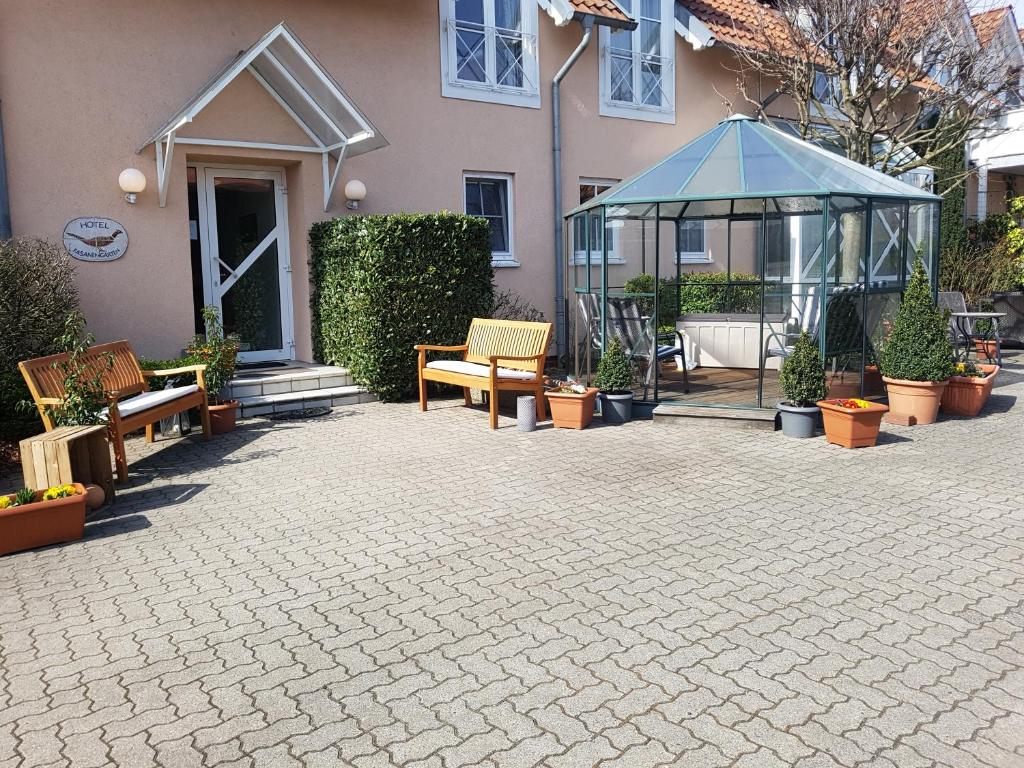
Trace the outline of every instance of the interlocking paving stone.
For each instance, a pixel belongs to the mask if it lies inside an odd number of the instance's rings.
[[[723,430],[698,422],[668,429],[645,422],[573,432],[518,433],[508,417],[491,433],[483,413],[442,399],[423,415],[414,404],[358,404],[316,420],[275,423],[256,418],[211,441],[129,442],[132,476],[113,505],[91,517],[84,541],[0,558],[0,766],[329,766],[435,768],[547,768],[681,766],[821,767],[1024,766],[1024,498],[1020,491],[1024,366],[1010,362],[983,417],[912,428],[886,426],[879,447],[855,452],[769,433]]]

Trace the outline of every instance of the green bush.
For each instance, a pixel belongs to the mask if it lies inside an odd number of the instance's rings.
[[[167,377],[159,376],[147,378],[147,383],[150,391],[164,390],[169,380],[173,379],[173,386],[184,386],[197,383],[194,372]],[[162,360],[139,357],[138,361],[141,369],[145,371],[150,370],[164,370],[182,367],[192,364],[188,358],[168,359]]]
[[[49,355],[61,351],[60,340],[69,318],[79,313],[79,300],[71,258],[61,246],[41,240],[26,238],[0,241],[0,379],[0,437],[20,438],[42,430],[36,409],[19,409],[17,404],[31,398],[17,366],[18,361]]]
[[[663,278],[659,281],[659,300],[658,329],[674,328],[677,316],[698,313],[750,313],[760,311],[760,280],[756,275],[745,273],[733,273],[730,280],[725,272],[682,274],[678,287],[678,313],[673,289],[676,281]],[[654,306],[654,276],[642,273],[627,281],[622,288],[624,293],[635,296],[642,314],[649,316]],[[727,282],[747,284],[735,285],[726,285]]]
[[[914,381],[945,381],[954,373],[953,350],[948,334],[948,324],[947,313],[938,309],[933,300],[931,287],[921,258],[917,257],[914,263],[913,272],[894,323],[892,333],[882,350],[880,364],[882,374],[890,378]]]
[[[807,331],[803,331],[794,346],[792,354],[784,360],[779,375],[779,386],[788,404],[798,407],[810,407],[826,396],[827,389],[825,373],[817,344],[812,339]]]
[[[463,344],[472,318],[489,316],[494,303],[489,226],[484,219],[446,212],[431,214],[408,214],[351,216],[315,224],[310,231],[314,355],[319,361],[348,367],[355,380],[388,402],[412,395],[416,388],[416,343]]]
[[[234,376],[240,344],[238,336],[234,334],[224,335],[218,309],[211,304],[203,308],[202,313],[207,333],[196,335],[186,348],[186,358],[189,364],[205,364],[204,377],[208,401],[212,404],[219,402],[219,396]]]
[[[608,344],[598,364],[595,381],[596,386],[603,392],[611,394],[623,394],[629,392],[632,381],[632,373],[629,361],[618,338],[612,338]]]

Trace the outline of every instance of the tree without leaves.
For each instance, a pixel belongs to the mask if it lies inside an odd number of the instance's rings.
[[[1007,68],[1003,50],[980,50],[966,7],[957,0],[777,0],[771,6],[761,5],[754,25],[745,30],[754,38],[748,46],[735,49],[738,86],[742,97],[763,117],[777,97],[788,97],[797,115],[796,122],[803,138],[837,140],[848,158],[894,176],[933,163],[938,156],[987,131],[986,122],[1002,108],[1002,97],[1017,87],[1018,73]],[[962,182],[963,174],[946,181],[954,185]]]

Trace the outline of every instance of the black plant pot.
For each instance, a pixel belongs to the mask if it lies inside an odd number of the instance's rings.
[[[605,424],[622,424],[630,421],[632,416],[633,392],[617,393],[607,393],[601,392],[599,396],[602,420]]]

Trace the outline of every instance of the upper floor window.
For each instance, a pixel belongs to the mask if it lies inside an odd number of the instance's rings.
[[[842,96],[837,76],[827,74],[819,70],[815,72],[815,78],[813,88],[813,96],[816,101],[825,106],[830,107],[838,107],[841,101]]]
[[[442,96],[539,108],[537,40],[537,3],[533,0],[440,0]]]
[[[492,263],[496,266],[519,266],[514,257],[511,195],[512,191],[512,176],[507,174],[477,173],[465,173],[464,178],[464,201],[466,214],[486,219],[490,227],[490,236],[492,252]]]
[[[623,117],[660,122],[674,122],[674,93],[675,89],[674,66],[674,15],[673,0],[619,0],[619,4],[638,21],[637,30],[612,29],[601,27],[601,115]]]

